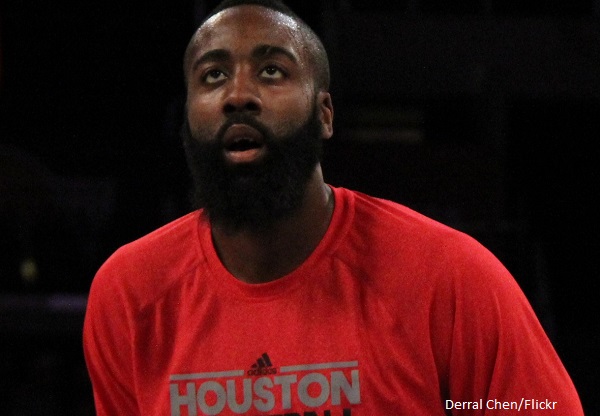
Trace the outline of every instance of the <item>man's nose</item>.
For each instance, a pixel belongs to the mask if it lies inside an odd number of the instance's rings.
[[[240,72],[233,77],[230,81],[228,90],[227,90],[223,109],[225,113],[242,112],[250,112],[259,114],[262,108],[262,103],[260,97],[259,88],[257,84],[257,80],[254,80],[250,74]]]

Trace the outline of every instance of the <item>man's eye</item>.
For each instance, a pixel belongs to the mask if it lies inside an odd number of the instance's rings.
[[[285,74],[284,74],[282,70],[275,66],[268,66],[261,71],[261,75],[263,78],[274,79],[279,79],[283,78]]]
[[[225,73],[219,70],[209,70],[203,77],[203,81],[206,83],[211,84],[219,82],[225,79],[226,79],[226,77]]]

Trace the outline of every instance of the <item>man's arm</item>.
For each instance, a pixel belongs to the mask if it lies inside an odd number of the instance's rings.
[[[453,403],[472,402],[472,406],[483,407],[479,411],[458,409],[455,404],[451,414],[530,414],[583,415],[581,404],[574,385],[525,296],[511,275],[492,254],[485,250],[475,256],[465,254],[465,263],[460,268],[462,274],[455,279],[455,317],[452,335],[452,346],[449,364],[449,390],[451,402],[444,403],[447,410]]]
[[[138,415],[139,411],[135,396],[132,348],[132,334],[124,297],[112,284],[115,280],[101,269],[93,281],[89,296],[84,325],[83,340],[84,353],[88,370],[92,383],[97,416]]]

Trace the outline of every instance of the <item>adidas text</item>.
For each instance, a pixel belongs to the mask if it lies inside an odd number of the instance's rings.
[[[249,376],[268,375],[277,374],[277,369],[275,368],[261,368],[259,369],[252,369],[247,371],[247,375]]]

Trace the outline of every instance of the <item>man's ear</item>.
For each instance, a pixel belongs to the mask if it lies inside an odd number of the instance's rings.
[[[333,134],[333,108],[332,101],[331,97],[329,93],[325,91],[319,91],[317,98],[318,102],[317,103],[319,111],[319,118],[321,122],[322,127],[321,132],[322,139],[329,139]]]

